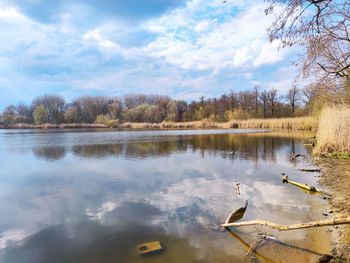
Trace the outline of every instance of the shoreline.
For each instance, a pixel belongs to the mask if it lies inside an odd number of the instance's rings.
[[[327,211],[328,217],[333,217],[336,215],[340,216],[342,215],[350,215],[350,204],[349,200],[350,196],[350,164],[349,160],[343,159],[338,159],[330,157],[314,157],[314,163],[320,168],[322,172],[318,177],[319,184],[326,189],[330,193],[332,197],[329,201],[330,211]],[[339,226],[335,226],[329,230],[332,234],[332,238],[333,256],[341,256],[347,259],[350,258],[350,225],[341,225]]]
[[[219,122],[206,119],[199,121],[177,122],[172,122],[164,121],[160,123],[138,123],[134,122],[116,123],[111,124],[105,123],[73,123],[51,124],[47,123],[38,125],[23,123],[14,124],[5,126],[4,124],[0,124],[0,129],[71,129],[78,128],[76,129],[87,128],[105,128],[128,129],[209,129],[207,128],[216,129],[233,129],[237,128],[244,129],[269,129],[292,130],[315,131],[317,130],[318,124],[317,120],[311,117],[298,117],[294,118],[286,118],[264,119],[233,120],[225,122]]]

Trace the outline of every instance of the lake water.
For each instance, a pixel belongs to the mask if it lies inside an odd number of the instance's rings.
[[[286,173],[292,179],[317,186],[317,174],[301,172],[297,169],[310,167],[309,150],[303,144],[302,139],[293,134],[259,133],[243,130],[130,131],[53,130],[0,130],[0,262],[51,262],[178,262],[311,262],[330,250],[330,235],[327,228],[278,232],[262,227],[244,227],[228,232],[218,227],[231,212],[244,204],[248,199],[249,205],[242,220],[262,219],[282,224],[296,223],[325,218],[321,213],[329,211],[327,201],[317,194],[310,194],[291,185],[281,183],[281,173]],[[148,241],[160,241],[164,249],[162,253],[146,256],[139,256],[135,246]],[[290,159],[296,153],[306,154],[306,158]],[[235,191],[235,180],[240,183],[240,196]],[[261,240],[258,232],[269,236]]]

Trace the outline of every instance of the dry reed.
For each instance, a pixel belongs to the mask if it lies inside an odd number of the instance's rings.
[[[319,121],[319,128],[317,134],[317,142],[314,151],[315,154],[319,154],[324,155],[324,154],[341,153],[350,153],[350,107],[342,105],[344,106],[339,106],[327,107],[322,110]]]
[[[55,128],[106,128],[110,127],[122,129],[212,129],[228,129],[232,128],[251,129],[270,129],[279,130],[283,129],[294,130],[316,130],[317,126],[317,120],[311,117],[301,117],[297,118],[286,118],[264,119],[258,119],[240,120],[225,122],[216,122],[206,119],[200,121],[184,122],[168,122],[164,121],[160,123],[136,123],[128,122],[110,125],[106,124],[65,123],[63,124],[43,124],[39,125],[27,124],[15,124],[10,126],[9,128],[16,128],[21,129],[32,128],[42,128],[46,129]]]
[[[232,124],[233,127],[247,129],[251,128],[270,129],[277,129],[300,130],[306,130],[315,131],[317,128],[317,119],[310,117],[298,117],[294,118],[283,118],[261,119],[250,119],[246,120],[234,121]]]
[[[47,123],[38,125],[23,123],[18,123],[16,124],[10,125],[10,126],[6,128],[17,129],[54,129],[73,128],[108,128],[108,126],[103,124],[97,124],[77,123],[71,123],[53,124]]]
[[[252,129],[272,129],[307,130],[315,131],[317,128],[317,120],[311,117],[301,117],[297,118],[286,118],[264,119],[259,119],[241,120],[225,122],[216,122],[206,119],[200,121],[184,122],[172,122],[152,123],[135,123],[127,122],[119,125],[119,128],[140,129],[195,129],[216,128],[227,129],[231,128]]]

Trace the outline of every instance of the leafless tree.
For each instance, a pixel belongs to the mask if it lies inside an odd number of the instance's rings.
[[[268,92],[268,100],[270,104],[271,108],[271,116],[274,117],[275,110],[275,106],[277,98],[277,90],[275,89],[270,89]]]
[[[31,107],[33,113],[35,108],[41,105],[43,105],[45,108],[47,112],[48,116],[48,122],[51,123],[57,123],[55,124],[61,123],[64,119],[64,112],[66,103],[63,97],[58,95],[46,95],[35,98],[32,102]]]
[[[259,115],[259,87],[260,89],[259,85],[255,85],[254,89],[253,93],[254,92],[255,109],[255,114],[257,118]]]
[[[291,107],[291,115],[293,116],[295,112],[295,108],[297,103],[299,99],[299,90],[295,84],[293,87],[289,89],[287,94],[286,97]]]
[[[268,93],[265,89],[260,95],[260,97],[259,97],[262,102],[263,116],[264,119],[266,116],[266,109],[268,101]]]
[[[269,29],[269,37],[271,42],[276,40],[281,42],[282,47],[298,44],[305,48],[307,56],[301,60],[302,72],[305,77],[313,76],[316,74],[320,75],[318,81],[320,83],[331,78],[349,80],[350,76],[350,0],[267,0],[266,1],[270,4],[266,10],[266,14],[274,13],[277,14],[277,18]]]

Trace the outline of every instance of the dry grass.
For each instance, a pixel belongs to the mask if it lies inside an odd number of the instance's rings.
[[[346,106],[333,107],[328,107],[322,110],[320,117],[319,124],[319,128],[317,134],[317,142],[313,153],[324,155],[322,154],[343,153],[350,153],[350,108]]]
[[[251,119],[238,121],[234,121],[232,124],[233,127],[247,129],[251,128],[272,129],[277,129],[300,130],[305,130],[316,131],[318,124],[317,119],[310,117],[299,117],[295,118],[284,118],[262,119]]]
[[[24,123],[17,123],[19,124],[14,124],[9,127],[9,128],[14,129],[54,129],[73,128],[108,128],[108,126],[103,124],[95,124],[77,123],[73,123],[53,124],[49,124],[49,123],[37,125]]]
[[[317,128],[317,119],[310,117],[301,117],[297,118],[286,118],[264,119],[259,119],[241,120],[225,122],[216,122],[205,119],[201,121],[185,122],[173,122],[151,123],[132,123],[128,122],[119,125],[119,128],[142,129],[193,129],[214,128],[218,128],[227,129],[231,128],[254,129],[274,129],[278,130],[282,129],[295,130],[306,130],[315,131]]]
[[[134,123],[128,122],[121,124],[120,124],[118,128],[135,129],[193,129],[214,128],[231,128],[231,123],[227,122],[227,123],[214,122],[207,120],[201,120],[203,121],[183,122],[165,122],[165,121],[161,123]]]
[[[127,122],[119,124],[114,123],[113,125],[101,124],[86,124],[82,123],[62,124],[44,124],[40,125],[24,124],[16,124],[11,126],[10,128],[47,128],[45,129],[54,128],[106,128],[110,127],[122,129],[211,129],[209,128],[216,129],[216,128],[223,129],[237,128],[246,129],[270,129],[279,130],[283,129],[290,130],[308,130],[315,131],[317,127],[317,120],[311,117],[301,117],[297,118],[256,119],[245,120],[241,120],[225,122],[216,122],[206,119],[200,121],[186,122],[172,122],[152,123],[135,123]]]
[[[315,136],[315,132],[314,131],[306,130],[272,130],[274,131],[266,132],[261,132],[247,133],[246,136],[251,137],[259,137],[263,135],[264,137],[283,138],[304,139],[302,140],[308,141]]]

